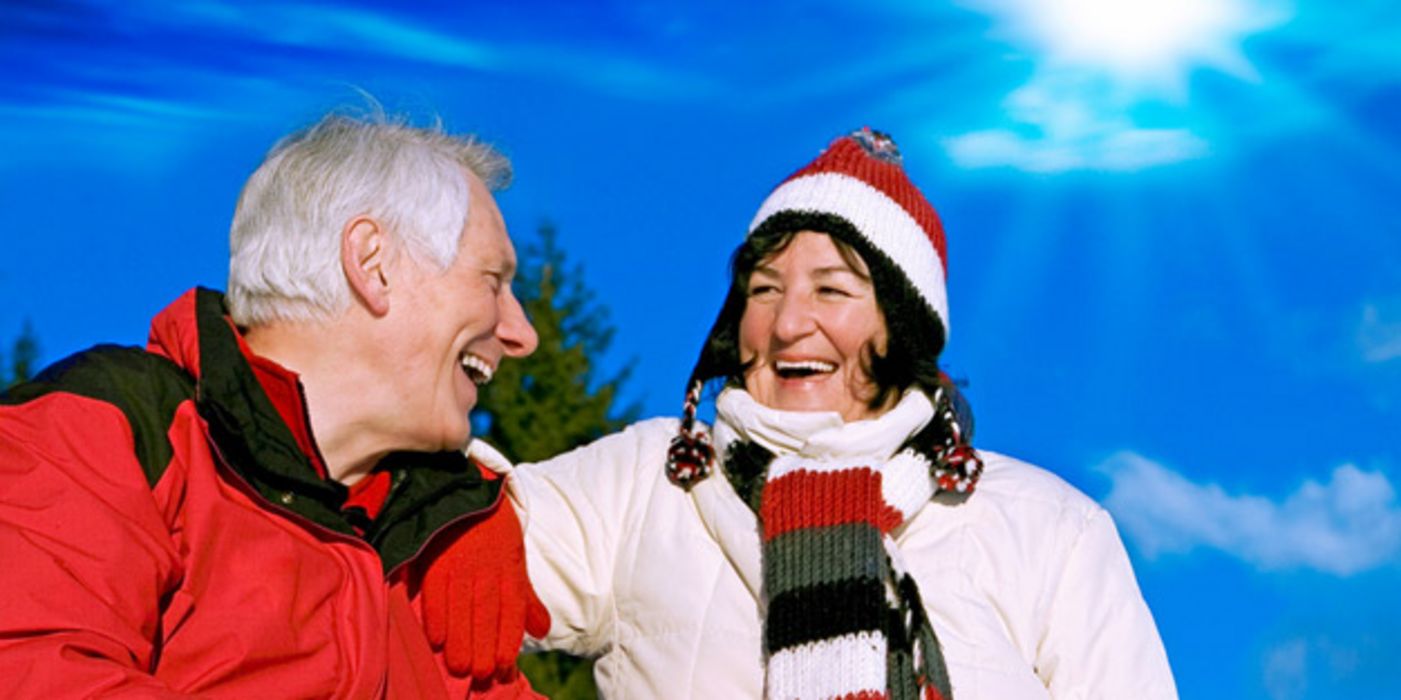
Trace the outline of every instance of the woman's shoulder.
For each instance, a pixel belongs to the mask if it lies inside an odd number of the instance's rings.
[[[1076,513],[1086,517],[1103,510],[1099,504],[1063,478],[1050,470],[1010,456],[989,450],[978,449],[978,454],[983,459],[984,469],[971,500],[993,501],[1011,506],[1038,506]]]
[[[950,542],[961,541],[960,556],[975,558],[961,563],[964,568],[986,566],[1023,581],[1008,590],[1040,590],[1032,582],[1044,583],[1056,579],[1059,570],[1085,533],[1108,521],[1108,514],[1097,502],[1048,469],[994,451],[978,449],[985,468],[973,492],[965,498],[935,497],[921,514],[909,534],[911,547],[935,550]]]
[[[603,437],[596,443],[602,446],[627,444],[630,448],[648,454],[660,451],[664,454],[672,439],[678,434],[680,427],[680,420],[670,416],[645,419],[633,423],[613,435]]]
[[[680,430],[680,420],[672,416],[662,416],[642,420],[629,425],[627,429],[636,432],[639,436],[652,437],[662,435],[668,440]]]

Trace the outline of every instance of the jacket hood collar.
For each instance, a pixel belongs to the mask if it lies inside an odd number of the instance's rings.
[[[200,286],[186,292],[159,314],[152,322],[148,349],[172,360],[197,378],[197,410],[208,425],[210,435],[226,463],[269,502],[285,502],[288,493],[301,494],[292,510],[324,527],[347,535],[353,532],[338,512],[347,495],[344,485],[322,479],[258,381],[240,345],[239,334],[228,317],[223,294]]]
[[[148,337],[147,350],[166,357],[198,379],[200,375],[200,345],[197,316],[200,297],[211,291],[201,288],[194,288],[187,291],[164,309],[152,320]],[[222,314],[222,297],[218,303]]]
[[[355,538],[356,533],[340,511],[348,493],[345,485],[321,478],[264,390],[240,345],[241,337],[229,318],[222,293],[197,287],[183,294],[152,321],[148,350],[171,359],[196,378],[196,406],[221,460],[268,502],[334,532]],[[491,507],[499,498],[502,480],[485,481],[460,451],[432,453],[393,452],[378,467],[394,474],[391,496],[363,539],[378,550],[387,574],[422,552],[428,538],[455,520]],[[495,461],[507,463],[497,454]]]

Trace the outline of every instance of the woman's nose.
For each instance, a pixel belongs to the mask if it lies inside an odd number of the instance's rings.
[[[786,292],[775,310],[773,333],[775,338],[786,343],[795,341],[812,332],[816,326],[813,314],[812,303],[802,295]]]

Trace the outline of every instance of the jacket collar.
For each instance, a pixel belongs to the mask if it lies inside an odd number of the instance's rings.
[[[348,493],[340,483],[322,479],[260,384],[242,348],[240,336],[228,317],[223,294],[202,287],[187,292],[153,320],[148,348],[175,361],[196,378],[196,407],[207,424],[211,439],[226,464],[263,498],[335,532],[353,536],[354,530],[339,511]]]
[[[172,359],[196,378],[196,407],[207,424],[211,441],[229,468],[266,501],[332,531],[354,537],[356,532],[341,511],[349,491],[341,484],[321,477],[259,382],[240,346],[239,334],[228,317],[222,293],[200,287],[186,292],[153,320],[148,350]],[[386,572],[417,554],[431,534],[459,517],[489,507],[497,501],[501,480],[486,481],[461,452],[421,453],[400,452],[387,456],[376,468],[393,472],[391,495],[364,538],[381,553]]]

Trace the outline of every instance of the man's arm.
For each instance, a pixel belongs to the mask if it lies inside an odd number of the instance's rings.
[[[108,403],[56,391],[17,405],[0,406],[0,580],[0,674],[9,697],[76,697],[96,694],[170,698],[179,696],[153,677],[163,596],[177,586],[181,570],[178,553],[134,451],[132,431],[121,411]]]
[[[523,522],[530,580],[551,615],[548,635],[531,634],[538,641],[527,646],[565,651],[580,656],[599,656],[611,647],[615,620],[614,581],[618,551],[633,516],[632,499],[664,476],[663,461],[667,442],[675,431],[674,424],[632,427],[542,463],[522,465],[511,471],[507,481],[510,497]],[[437,592],[426,589],[428,626],[446,627],[446,623],[433,619],[448,610],[452,600],[471,600],[472,589],[456,584]],[[449,633],[444,640],[447,653],[471,653],[471,636]],[[433,566],[453,568],[452,559],[441,559]],[[431,603],[435,593],[443,597],[443,602]]]
[[[425,631],[450,677],[469,677],[479,686],[512,680],[517,673],[516,661],[524,635],[544,636],[548,631],[551,619],[533,589],[526,570],[524,544],[519,519],[504,497],[487,510],[457,523],[432,539],[421,558],[420,604]],[[494,481],[503,477],[477,462],[484,478]]]

